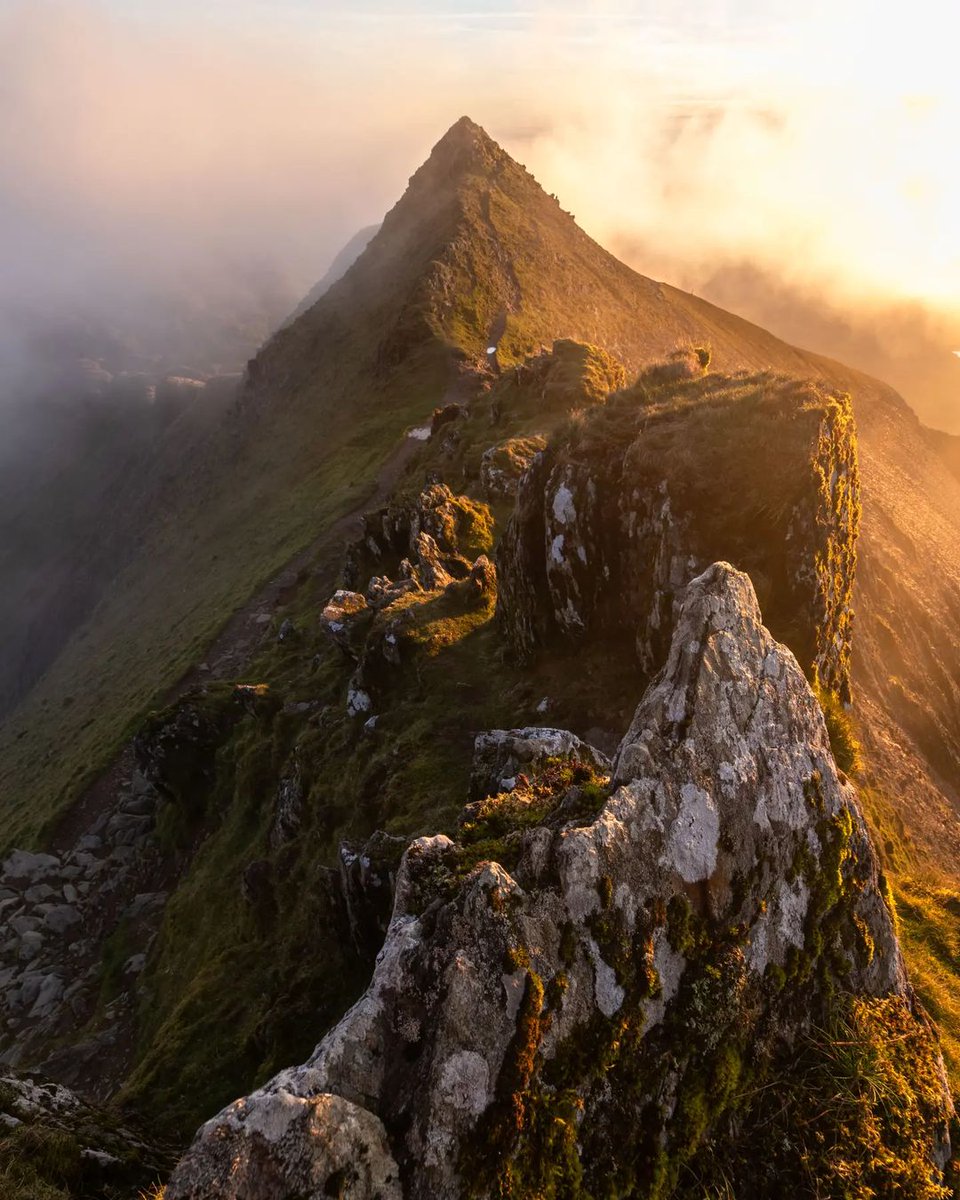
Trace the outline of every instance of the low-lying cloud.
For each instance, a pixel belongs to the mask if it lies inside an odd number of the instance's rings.
[[[953,402],[960,252],[960,189],[946,137],[960,108],[946,84],[954,68],[936,49],[921,71],[920,44],[893,27],[871,34],[874,61],[863,67],[865,5],[852,0],[839,15],[811,8],[800,22],[752,41],[748,27],[723,44],[716,32],[627,19],[604,5],[585,16],[555,5],[497,19],[444,22],[429,13],[321,16],[285,24],[282,4],[218,25],[202,16],[147,20],[143,6],[126,11],[101,4],[21,3],[0,14],[0,375],[36,358],[37,330],[49,322],[91,324],[150,361],[189,355],[190,337],[218,319],[234,329],[206,346],[223,357],[307,290],[351,233],[382,216],[444,129],[465,111],[486,126],[595,236],[645,272],[714,296],[756,318],[779,307],[783,333],[824,343],[821,326],[847,323],[865,359],[901,325],[889,314],[909,311],[902,361],[936,356],[933,381],[905,368],[898,382],[918,409],[941,425],[960,428]]]

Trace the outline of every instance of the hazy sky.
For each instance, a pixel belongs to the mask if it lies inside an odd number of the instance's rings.
[[[237,275],[270,267],[305,289],[354,230],[381,217],[444,130],[465,112],[487,127],[601,242],[648,247],[637,267],[688,280],[727,262],[750,261],[790,282],[860,301],[918,299],[960,312],[960,173],[954,142],[960,111],[954,18],[942,0],[900,3],[836,0],[596,4],[358,0],[347,5],[303,0],[0,0],[0,298],[110,304],[175,280],[200,288],[235,288]]]
[[[864,0],[604,4],[358,0],[348,5],[299,0],[7,0],[0,7],[0,146],[10,167],[0,185],[0,211],[37,206],[37,189],[72,197],[76,221],[109,217],[120,243],[128,240],[133,195],[154,211],[160,262],[167,263],[166,233],[182,227],[187,242],[208,216],[204,239],[219,252],[268,253],[303,261],[301,240],[313,212],[320,260],[353,222],[375,219],[444,128],[465,110],[526,155],[528,164],[602,238],[626,223],[718,253],[802,254],[810,271],[841,257],[850,284],[956,301],[960,292],[960,180],[952,147],[960,106],[953,25],[941,0],[916,0],[910,6]],[[683,107],[686,130],[663,130]],[[276,231],[275,246],[259,236],[260,225]]]

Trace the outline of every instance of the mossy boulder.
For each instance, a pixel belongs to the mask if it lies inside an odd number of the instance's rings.
[[[515,437],[488,448],[482,455],[480,463],[480,480],[484,493],[491,500],[515,496],[520,479],[538,453],[546,447],[546,440],[541,436],[536,435],[528,437]]]

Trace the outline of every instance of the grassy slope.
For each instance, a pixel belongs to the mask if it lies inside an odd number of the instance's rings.
[[[214,630],[253,587],[356,499],[405,426],[425,415],[444,391],[440,360],[425,349],[446,344],[477,355],[501,312],[507,317],[499,358],[505,366],[561,336],[597,342],[613,352],[632,370],[686,342],[710,343],[717,370],[767,369],[820,378],[853,394],[860,429],[864,503],[857,665],[861,719],[870,776],[909,828],[919,850],[911,880],[926,871],[939,846],[946,860],[958,834],[947,778],[956,762],[949,739],[933,755],[928,735],[938,707],[951,734],[958,656],[933,638],[931,622],[958,600],[960,486],[935,456],[903,402],[876,381],[783,344],[761,329],[683,293],[640,277],[592,243],[522,169],[470,127],[459,127],[412,181],[410,191],[355,267],[318,306],[264,349],[247,414],[172,491],[167,527],[129,570],[98,613],[8,726],[0,741],[6,841],[37,841],[48,818],[74,794],[85,775],[104,763],[139,713],[193,661]],[[894,630],[896,645],[911,650],[891,673],[880,621]],[[944,703],[924,703],[934,658],[940,661],[934,693]],[[413,826],[430,810],[397,816],[397,829]],[[920,970],[920,936],[906,947]],[[424,347],[425,358],[403,359],[410,345]],[[208,883],[224,866],[213,861],[203,871]],[[929,997],[946,990],[930,972]],[[911,770],[899,771],[893,741]],[[388,796],[398,804],[410,780]],[[470,646],[484,647],[482,630]],[[436,818],[451,801],[440,799]]]
[[[425,363],[400,373],[378,392],[379,410],[370,404],[371,382],[360,373],[353,389],[330,387],[318,371],[318,400],[312,414],[323,429],[288,421],[272,423],[256,449],[231,462],[217,461],[213,485],[209,461],[199,466],[195,480],[179,480],[176,499],[141,554],[120,576],[83,630],[5,726],[0,743],[0,793],[4,798],[4,845],[36,842],[51,819],[88,779],[104,767],[140,715],[197,660],[218,629],[257,584],[277,572],[295,552],[368,494],[378,468],[407,426],[425,418],[444,391],[444,375],[434,364]],[[362,418],[343,414],[367,408]]]

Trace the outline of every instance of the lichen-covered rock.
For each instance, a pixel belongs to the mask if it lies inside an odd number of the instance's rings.
[[[373,702],[370,693],[364,686],[361,678],[355,675],[348,684],[346,708],[349,716],[354,717],[365,716],[371,712]]]
[[[598,750],[567,730],[544,727],[527,727],[513,730],[491,730],[480,733],[475,737],[469,796],[472,801],[513,789],[520,774],[534,775],[549,761],[580,762],[609,777],[611,762]]]
[[[606,532],[598,489],[589,467],[576,463],[560,462],[550,472],[544,492],[544,535],[546,550],[546,581],[553,618],[561,634],[576,637],[586,632],[589,615],[595,611],[609,577],[609,571],[597,566],[605,561],[603,553]]]
[[[602,633],[635,639],[640,665],[649,676],[663,661],[684,585],[710,562],[725,558],[752,575],[772,630],[792,647],[807,672],[844,700],[849,699],[852,589],[859,522],[859,482],[855,434],[849,398],[830,394],[819,387],[764,374],[662,382],[652,390],[642,382],[557,439],[535,459],[520,482],[515,511],[498,551],[499,616],[515,653],[528,659],[553,638],[573,640]]]
[[[498,596],[497,613],[512,649],[523,662],[531,659],[555,631],[550,603],[546,564],[545,498],[552,457],[545,451],[537,454],[519,481],[513,514],[497,548]]]
[[[219,1119],[206,1126],[169,1183],[164,1197],[185,1200],[280,1200],[281,1196],[299,1200],[325,1200],[339,1196],[360,1200],[402,1200],[398,1172],[382,1124],[370,1112],[336,1095],[320,1095],[307,1099],[276,1093],[238,1101]]]
[[[935,1038],[909,987],[874,854],[851,787],[835,771],[821,711],[793,655],[765,631],[749,578],[717,563],[688,585],[665,668],[644,697],[616,758],[612,790],[596,815],[553,806],[549,822],[531,825],[523,799],[493,798],[481,822],[464,824],[460,842],[422,837],[406,851],[398,878],[393,918],[369,989],[304,1065],[287,1071],[207,1124],[174,1177],[168,1198],[255,1196],[268,1178],[276,1200],[307,1194],[302,1174],[341,1128],[338,1113],[271,1143],[243,1126],[243,1115],[315,1104],[331,1094],[362,1108],[384,1131],[408,1198],[623,1195],[650,1196],[721,1191],[738,1195],[845,1194],[852,1180],[868,1194],[939,1197],[952,1108]],[[837,1063],[860,1062],[875,1084],[838,1091]],[[516,824],[512,834],[489,840],[498,803]]]

